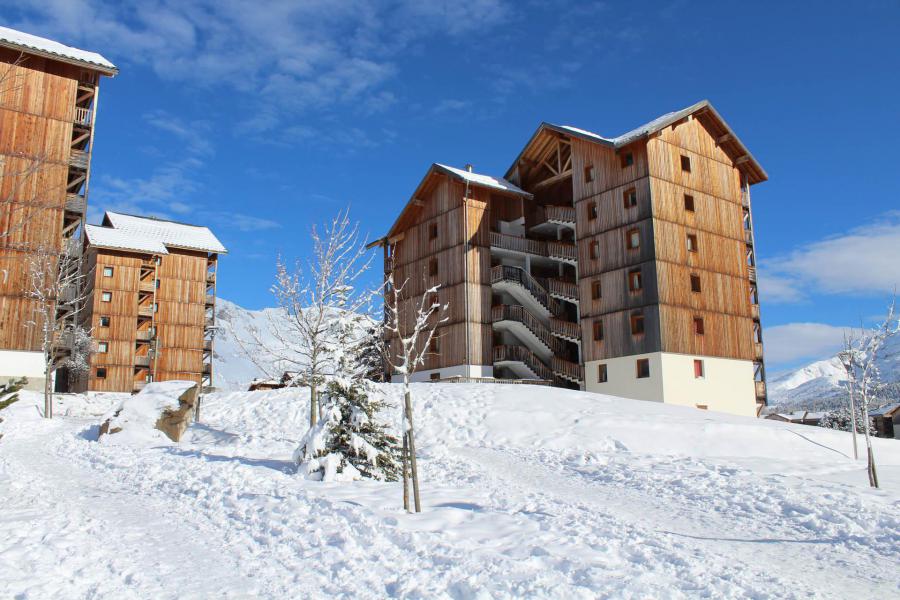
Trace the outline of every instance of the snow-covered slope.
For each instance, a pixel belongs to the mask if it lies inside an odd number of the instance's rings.
[[[842,396],[846,379],[842,366],[836,355],[827,359],[818,361],[804,367],[775,376],[769,381],[768,388],[770,405],[786,409],[825,409],[834,406]],[[878,363],[883,379],[887,382],[900,382],[900,335],[889,339],[882,350]]]
[[[215,338],[213,363],[215,384],[217,388],[228,390],[246,389],[249,382],[256,378],[267,377],[266,373],[250,359],[241,342],[245,345],[253,340],[252,332],[256,331],[263,339],[267,339],[272,324],[276,325],[284,319],[283,313],[276,309],[249,310],[222,298],[216,298],[216,325],[220,328]],[[273,372],[279,371],[277,358],[261,355],[256,359]]]
[[[414,389],[424,513],[404,515],[399,483],[321,484],[296,476],[289,456],[306,429],[308,397],[302,389],[214,394],[203,402],[203,423],[191,426],[183,443],[154,448],[108,446],[94,442],[100,402],[64,396],[57,420],[40,420],[35,393],[2,413],[0,449],[0,597],[185,598],[225,597],[480,598],[723,598],[884,598],[896,595],[900,579],[900,442],[874,439],[883,490],[868,489],[863,461],[851,460],[849,433],[577,392],[525,386],[418,384]],[[400,398],[398,386],[384,386],[396,406]]]

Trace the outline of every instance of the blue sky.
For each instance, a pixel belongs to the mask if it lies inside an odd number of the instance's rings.
[[[373,239],[384,233],[431,162],[473,163],[478,171],[501,175],[541,121],[570,124],[608,135],[618,134],[669,111],[709,98],[767,170],[771,180],[752,189],[769,369],[787,367],[829,354],[838,345],[842,329],[878,316],[900,280],[900,174],[896,141],[900,135],[900,76],[900,4],[894,1],[842,3],[747,2],[513,2],[502,0],[390,2],[302,2],[41,0],[0,0],[0,23],[101,53],[118,65],[122,73],[102,86],[90,201],[93,221],[108,208],[210,225],[231,251],[220,265],[220,295],[252,309],[269,305],[275,256],[303,257],[309,248],[307,229],[348,204]]]

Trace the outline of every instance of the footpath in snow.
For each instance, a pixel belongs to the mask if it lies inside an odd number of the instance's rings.
[[[35,394],[4,411],[0,432],[0,598],[140,598],[427,597],[432,598],[761,597],[886,598],[900,593],[900,442],[875,440],[884,490],[869,490],[862,461],[852,461],[849,434],[583,393],[523,386],[423,384],[414,387],[424,510],[420,516],[403,514],[398,483],[323,484],[298,478],[289,459],[309,419],[303,390],[216,394],[203,399],[203,423],[192,425],[182,443],[140,447],[96,443],[98,419],[115,399],[101,395],[61,397],[57,420],[40,419]],[[396,405],[399,391],[388,386]]]

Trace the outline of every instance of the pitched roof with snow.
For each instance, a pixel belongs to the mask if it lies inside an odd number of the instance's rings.
[[[203,251],[214,253],[227,253],[226,249],[208,227],[192,225],[149,217],[143,217],[107,211],[104,219],[104,223],[119,231],[136,237],[159,242],[170,248],[177,248]]]
[[[869,416],[872,417],[880,416],[889,417],[891,416],[900,409],[900,403],[893,403],[869,411]]]
[[[521,189],[517,186],[503,178],[499,178],[487,175],[475,173],[467,170],[460,169],[437,163],[434,163],[433,167],[448,174],[452,175],[474,184],[515,194],[530,197],[531,194]]]
[[[164,255],[169,253],[164,244],[158,240],[141,237],[128,232],[118,230],[111,227],[105,227],[94,225],[85,225],[85,232],[89,244],[96,247],[121,250],[126,250]]]
[[[118,70],[116,66],[100,54],[68,46],[52,40],[0,26],[0,45],[27,53],[35,54],[62,61],[76,64],[90,68],[111,76],[116,74]]]

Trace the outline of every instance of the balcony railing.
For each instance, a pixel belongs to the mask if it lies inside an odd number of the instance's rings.
[[[152,317],[154,313],[154,309],[152,305],[138,305],[138,315],[146,317]]]
[[[92,125],[93,115],[93,111],[91,108],[83,107],[75,107],[74,119],[74,123],[81,125],[90,127]]]
[[[82,216],[86,211],[86,200],[84,196],[79,194],[67,194],[65,205],[65,210],[71,213],[75,213]]]
[[[209,272],[208,274],[207,272],[206,280],[207,284],[214,284],[216,281],[216,276],[215,272]]]
[[[151,362],[151,357],[146,355],[136,355],[134,358],[134,365],[140,367],[149,367]]]
[[[215,304],[215,296],[211,294],[207,294],[205,298],[205,303],[207,306],[211,306]]]
[[[753,319],[758,320],[760,319],[760,306],[757,304],[752,304],[751,307],[751,315]]]
[[[138,330],[136,333],[136,341],[151,341],[153,338],[153,334],[152,330]]]
[[[765,381],[755,381],[755,390],[757,399],[765,399],[767,396],[767,389]]]
[[[507,320],[521,323],[553,353],[558,353],[562,351],[559,340],[553,337],[551,331],[522,306],[514,305],[498,305],[491,308],[491,314],[493,323]]]
[[[574,244],[565,242],[552,242],[547,242],[547,255],[552,258],[556,258],[568,261],[577,261],[577,251]]]
[[[513,251],[542,256],[547,256],[547,250],[545,242],[538,240],[534,240],[523,237],[509,235],[496,232],[490,232],[490,239],[491,246]]]
[[[548,205],[546,206],[540,206],[536,207],[536,212],[535,217],[538,224],[549,223],[575,226],[576,214],[574,207],[568,206],[560,206]]]
[[[742,205],[747,208],[751,207],[750,206],[750,198],[749,193],[745,190],[742,189],[741,193],[741,197]]]
[[[493,348],[493,363],[508,362],[521,362],[526,366],[541,379],[549,380],[553,380],[553,373],[536,355],[524,346],[514,345],[500,345]]]
[[[213,346],[213,344],[212,340],[204,340],[203,345],[203,350],[206,351],[211,351]]]
[[[755,266],[749,266],[748,269],[748,276],[750,281],[752,282],[756,282],[757,280],[757,271]]]
[[[212,370],[212,365],[208,362],[203,364],[202,369],[202,374],[205,375],[210,375]]]
[[[579,382],[583,381],[583,374],[581,365],[574,363],[558,357],[554,356],[551,363],[553,372],[564,378],[575,382]]]
[[[555,318],[551,318],[550,323],[550,329],[553,334],[559,337],[574,341],[580,341],[580,329],[579,324]]]
[[[81,150],[71,149],[69,159],[69,165],[78,169],[87,170],[90,159],[89,153]]]
[[[144,292],[154,292],[156,288],[155,280],[140,280],[139,283],[139,291]]]
[[[754,355],[757,360],[762,360],[764,356],[763,344],[759,342],[754,342]]]
[[[753,235],[752,230],[748,229],[744,229],[744,236],[746,244],[751,245],[753,244]]]
[[[578,302],[578,286],[574,283],[556,279],[548,279],[548,283],[547,287],[551,295],[564,298],[573,302]]]
[[[550,313],[555,315],[561,313],[561,308],[558,302],[552,298],[544,287],[534,278],[520,268],[506,265],[499,265],[492,268],[491,273],[491,281],[493,285],[502,281],[513,283],[520,285],[532,295],[536,301],[546,308]]]

